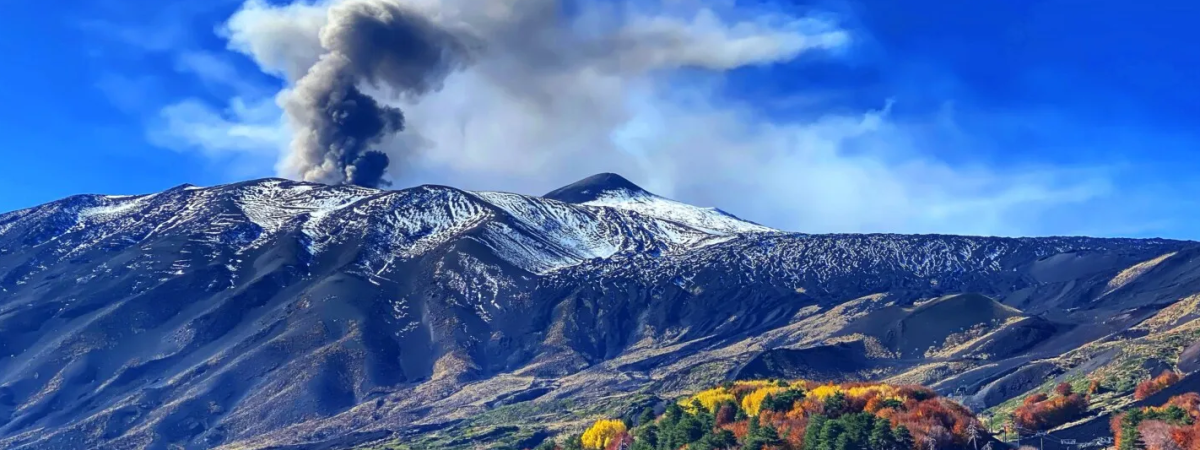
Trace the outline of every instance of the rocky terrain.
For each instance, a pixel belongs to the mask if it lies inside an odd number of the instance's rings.
[[[984,414],[1001,413],[1026,393],[1060,382],[1098,376],[1109,389],[1111,407],[1121,407],[1137,381],[1165,368],[1195,372],[1200,332],[1200,245],[1184,241],[1061,237],[1009,238],[926,235],[815,235],[777,231],[712,209],[683,204],[651,194],[616,175],[602,173],[540,197],[429,186],[389,191],[268,179],[208,188],[185,186],[141,196],[81,195],[0,216],[0,449],[349,448],[397,443],[438,448],[535,444],[547,435],[576,430],[598,417],[634,411],[724,380],[775,377],[926,384]]]

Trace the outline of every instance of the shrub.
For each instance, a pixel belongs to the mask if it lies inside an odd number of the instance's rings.
[[[1073,387],[1068,383],[1064,382],[1057,385],[1054,390],[1058,395],[1063,396],[1067,396],[1073,394]]]
[[[1168,370],[1163,372],[1158,376],[1138,384],[1135,390],[1134,395],[1135,400],[1143,400],[1161,391],[1167,387],[1179,381],[1179,375],[1172,371]]]
[[[1086,413],[1088,406],[1088,398],[1082,394],[1069,393],[1049,399],[1043,394],[1035,394],[1025,399],[1024,404],[1013,411],[1013,420],[1019,427],[1036,431],[1045,431],[1079,418]]]

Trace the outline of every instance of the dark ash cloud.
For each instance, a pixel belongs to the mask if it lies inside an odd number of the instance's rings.
[[[465,34],[436,23],[420,13],[402,5],[384,0],[359,0],[340,4],[330,9],[328,21],[321,30],[320,41],[325,52],[283,97],[282,106],[294,130],[291,153],[285,164],[306,180],[334,184],[353,184],[370,187],[380,187],[388,184],[383,178],[389,167],[390,158],[376,148],[384,138],[404,129],[404,114],[397,108],[381,104],[361,90],[364,84],[385,93],[414,99],[439,88],[447,74],[466,65],[471,59],[473,40]]]

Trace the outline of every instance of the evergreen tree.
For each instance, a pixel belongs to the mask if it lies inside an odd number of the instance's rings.
[[[868,440],[871,449],[884,450],[897,450],[897,445],[895,439],[894,433],[889,423],[886,419],[876,419]]]
[[[844,392],[838,392],[837,393],[825,399],[824,406],[823,404],[825,415],[835,418],[841,415],[849,407],[849,403]]]
[[[777,412],[786,412],[791,410],[795,402],[804,398],[804,391],[796,389],[790,389],[783,392],[773,395],[768,396],[764,399],[762,409]]]
[[[830,419],[824,423],[818,437],[818,441],[815,448],[818,450],[836,450],[836,445],[840,436],[846,433],[846,427],[843,421],[835,419]]]
[[[705,435],[706,430],[702,422],[694,416],[685,414],[673,427],[663,429],[663,436],[661,436],[660,448],[664,448],[669,450],[673,450],[685,445],[698,441]]]
[[[908,429],[903,425],[899,425],[894,431],[894,438],[896,443],[896,447],[900,449],[911,449],[913,445],[914,441],[912,436]]]
[[[711,413],[708,409],[703,406],[699,400],[693,400],[692,405],[693,409],[696,411],[695,416],[698,421],[700,421],[704,429],[711,429],[716,427],[715,419],[715,415]]]
[[[634,436],[639,443],[644,443],[652,449],[658,447],[660,430],[658,426],[652,423],[649,424],[634,430]]]
[[[842,434],[835,440],[832,446],[833,450],[859,450],[852,438],[850,434]]]
[[[643,426],[653,422],[654,418],[653,409],[649,407],[643,409],[637,421],[639,426]]]
[[[714,449],[732,449],[738,444],[735,436],[731,431],[723,429],[719,429],[710,434]]]
[[[822,415],[815,415],[810,418],[810,420],[805,431],[803,450],[817,450],[821,441],[821,434],[828,419],[828,418]]]
[[[1144,418],[1144,415],[1140,408],[1135,408],[1124,415],[1121,422],[1121,428],[1120,445],[1118,450],[1137,450],[1140,439],[1140,434],[1137,427]]]
[[[676,403],[672,402],[667,407],[663,415],[662,420],[672,427],[685,413],[683,409]]]
[[[765,446],[772,445],[777,445],[781,442],[777,430],[770,425],[761,425],[756,417],[751,419],[750,425],[751,425],[743,446],[743,450],[762,450]]]

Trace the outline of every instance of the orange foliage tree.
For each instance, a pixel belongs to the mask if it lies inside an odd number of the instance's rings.
[[[1064,382],[1059,384],[1054,388],[1055,392],[1061,396],[1067,396],[1073,394],[1073,387],[1068,383]]]
[[[1134,394],[1135,400],[1143,400],[1161,391],[1167,387],[1179,381],[1180,377],[1174,371],[1168,370],[1163,372],[1158,376],[1140,383],[1136,388]]]
[[[1012,414],[1013,419],[1017,426],[1031,431],[1045,431],[1081,417],[1086,413],[1088,406],[1088,400],[1087,396],[1071,392],[1069,384],[1063,389],[1061,384],[1056,390],[1059,394],[1055,398],[1050,398],[1044,394],[1035,394],[1026,398],[1021,406],[1016,409]]]

